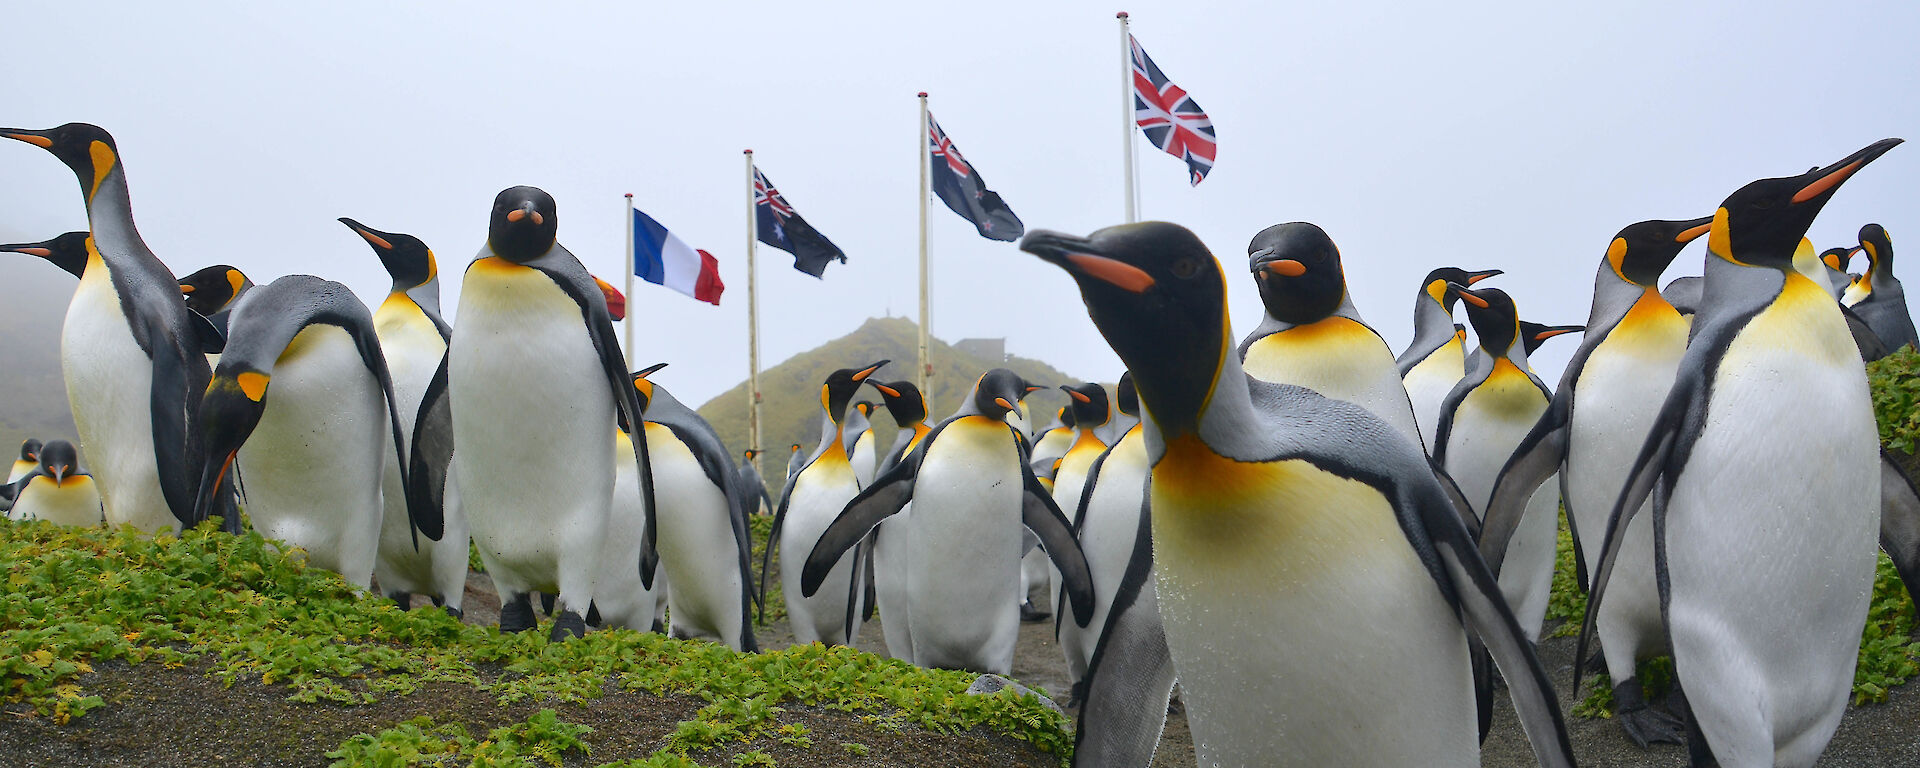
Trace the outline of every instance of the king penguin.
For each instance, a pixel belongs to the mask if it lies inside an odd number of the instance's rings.
[[[557,242],[557,213],[554,198],[538,188],[523,186],[506,189],[494,198],[486,243],[464,273],[457,323],[444,357],[423,399],[412,444],[409,501],[439,511],[446,477],[457,479],[460,506],[479,554],[501,597],[501,631],[521,631],[534,627],[531,592],[556,593],[559,610],[550,634],[553,639],[583,635],[614,485],[616,411],[631,423],[640,423],[640,407],[615,334],[605,292],[571,252]],[[649,547],[656,532],[646,441],[641,440],[634,458]]]
[[[13,498],[8,518],[18,521],[41,520],[62,525],[80,527],[99,527],[103,520],[100,496],[92,477],[80,469],[76,450],[70,442],[54,440],[45,444],[39,452],[39,460],[32,470],[9,486],[5,492]]]
[[[338,572],[351,586],[368,589],[381,534],[382,482],[389,438],[394,451],[405,454],[393,388],[370,314],[346,286],[311,276],[293,274],[256,289],[235,308],[229,324],[230,339],[202,403],[196,425],[217,462],[208,462],[201,479],[194,518],[215,514],[223,479],[237,458],[246,468],[248,516],[262,535],[306,549],[312,565]],[[431,540],[441,537],[439,521],[412,517],[413,526]],[[237,530],[238,520],[228,520],[229,529]]]
[[[1061,458],[1074,442],[1075,433],[1072,409],[1067,406],[1056,410],[1055,418],[1039,432],[1029,451],[1030,467],[1043,486],[1051,493],[1055,484],[1055,475]],[[1037,549],[1038,540],[1029,533],[1025,535],[1026,550],[1021,565],[1023,585],[1021,612],[1024,621],[1037,621],[1053,616],[1049,608],[1055,592],[1051,589],[1050,568],[1045,553]]]
[[[1033,531],[1058,567],[1077,620],[1083,624],[1091,617],[1091,586],[1084,561],[1066,519],[1026,464],[1024,438],[1003,419],[1024,391],[1025,381],[1002,367],[983,374],[960,409],[921,440],[905,458],[848,503],[822,532],[806,557],[800,587],[809,595],[821,588],[846,555],[877,524],[912,503],[911,517],[885,534],[906,548],[905,559],[914,565],[907,584],[907,612],[914,665],[1006,675],[1010,674],[1021,620],[1017,609],[1022,526]]]
[[[1466,373],[1465,327],[1453,322],[1453,309],[1458,298],[1447,289],[1449,282],[1471,286],[1484,279],[1502,274],[1501,269],[1470,272],[1453,267],[1442,267],[1429,272],[1416,298],[1414,316],[1415,336],[1408,348],[1395,359],[1425,447],[1433,448],[1442,403],[1454,386]]]
[[[909,592],[907,587],[915,568],[907,549],[899,539],[911,510],[910,502],[899,513],[875,526],[868,542],[877,607],[882,618],[882,629],[889,656],[912,663],[912,649],[908,608]],[[900,462],[931,430],[926,421],[928,407],[924,396],[914,383],[903,380],[884,384],[870,379],[866,382],[882,395],[883,402],[899,428],[893,444],[881,460],[877,473],[884,475]]]
[[[174,275],[146,246],[134,225],[124,167],[111,134],[91,124],[69,123],[49,130],[0,129],[0,135],[49,150],[75,173],[86,204],[90,236],[85,269],[67,312],[62,334],[62,367],[75,425],[101,493],[110,527],[129,523],[149,532],[190,522],[207,453],[190,427],[211,374],[203,353],[220,351],[221,334],[183,304]]]
[[[1070,398],[1067,406],[1073,416],[1072,440],[1066,451],[1054,464],[1050,489],[1054,503],[1064,511],[1078,509],[1090,467],[1109,446],[1099,433],[1111,419],[1112,408],[1106,388],[1099,383],[1087,382],[1076,386],[1060,385],[1060,389]],[[1060,593],[1064,587],[1057,567],[1048,567],[1049,606],[1056,617],[1060,614]]]
[[[392,383],[402,435],[414,434],[419,408],[445,350],[452,329],[442,320],[436,257],[426,244],[410,234],[378,231],[347,217],[338,220],[366,243],[391,277],[390,292],[371,316]],[[458,618],[461,614],[468,568],[469,533],[459,505],[457,489],[450,490],[442,512],[443,533],[437,541],[416,546],[401,469],[405,454],[397,451],[388,454],[382,481],[383,514],[374,575],[382,591],[406,610],[414,593],[423,594]]]
[[[823,411],[821,440],[805,466],[789,482],[780,508],[776,513],[761,569],[761,599],[764,607],[768,563],[776,546],[789,554],[781,570],[781,585],[796,643],[824,642],[831,645],[852,645],[864,616],[860,600],[864,591],[859,567],[864,557],[859,551],[837,560],[812,590],[802,592],[799,559],[814,549],[824,531],[861,490],[845,448],[844,419],[859,385],[889,361],[884,360],[862,368],[838,369],[828,376],[819,393]]]
[[[178,279],[179,289],[184,296],[188,308],[207,319],[216,328],[226,334],[229,312],[238,300],[256,286],[240,269],[225,264],[209,266]],[[210,359],[210,364],[217,365],[217,358]]]
[[[39,453],[43,446],[43,442],[35,438],[29,438],[23,442],[17,459],[13,463],[7,482],[12,483],[32,472],[39,464]]]
[[[1844,297],[1847,288],[1851,285],[1853,277],[1847,270],[1851,257],[1855,250],[1843,247],[1835,247],[1822,252],[1819,257],[1833,295],[1837,301]]]
[[[1850,285],[1842,300],[1873,332],[1889,351],[1916,344],[1916,331],[1905,301],[1903,288],[1893,273],[1893,250],[1887,231],[1878,223],[1870,223],[1860,228],[1858,249],[1866,253],[1869,264],[1868,270]]]
[[[875,472],[876,450],[874,433],[869,418],[875,405],[869,401],[860,401],[852,404],[845,421],[843,445],[858,482],[863,489],[872,482]]]
[[[1410,399],[1388,344],[1361,318],[1348,292],[1338,248],[1321,227],[1304,221],[1270,226],[1254,236],[1247,247],[1249,265],[1266,311],[1260,323],[1240,344],[1239,352],[1245,372],[1264,381],[1302,386],[1329,397],[1359,404],[1400,431],[1424,451],[1426,446],[1417,424]]]
[[[88,257],[86,242],[90,235],[84,231],[67,232],[53,239],[34,243],[25,243],[0,245],[0,252],[11,252],[37,256],[77,278],[83,277]]]
[[[1147,499],[1148,467],[1136,385],[1130,372],[1123,374],[1116,389],[1117,410],[1129,420],[1127,430],[1090,466],[1077,509],[1067,511],[1074,525],[1075,536],[1087,561],[1094,588],[1094,613],[1085,627],[1056,618],[1056,636],[1067,658],[1071,684],[1070,705],[1077,705],[1085,699],[1084,678],[1096,651],[1106,620],[1114,605],[1152,599],[1150,583],[1137,584],[1136,594],[1118,595],[1128,565],[1142,545],[1140,523]],[[1151,559],[1150,549],[1140,556]]]
[[[1519,322],[1520,334],[1525,350],[1530,357],[1548,340],[1566,334],[1583,332],[1587,326],[1581,325],[1571,325],[1551,326],[1523,320]]]
[[[1147,222],[1106,228],[1084,238],[1040,230],[1026,235],[1020,246],[1072,275],[1094,323],[1134,376],[1143,410],[1143,436],[1150,476],[1152,562],[1130,561],[1120,594],[1133,594],[1152,575],[1163,635],[1137,609],[1111,611],[1088,678],[1075,755],[1076,765],[1144,765],[1165,715],[1165,694],[1177,669],[1199,765],[1476,766],[1479,758],[1467,630],[1483,640],[1509,681],[1516,711],[1543,767],[1574,765],[1555,693],[1423,452],[1364,408],[1298,387],[1258,381],[1241,370],[1226,312],[1226,282],[1220,266],[1194,234],[1172,223]],[[1393,723],[1391,728],[1354,727],[1356,723]]]
[[[808,456],[801,452],[802,444],[791,444],[789,460],[787,464],[783,485],[793,477],[804,466]]]
[[[1628,225],[1611,240],[1598,266],[1587,331],[1564,371],[1549,406],[1506,461],[1493,491],[1482,533],[1481,553],[1498,574],[1508,542],[1541,485],[1557,472],[1561,477],[1564,507],[1574,538],[1579,583],[1586,587],[1588,570],[1582,557],[1597,555],[1610,511],[1641,444],[1675,378],[1687,346],[1688,324],[1658,290],[1660,276],[1688,243],[1709,231],[1711,218],[1682,221],[1651,220]],[[1683,733],[1677,720],[1646,705],[1636,673],[1636,661],[1667,652],[1654,573],[1652,523],[1642,519],[1629,529],[1622,545],[1625,554],[1611,599],[1598,616],[1602,645],[1613,680],[1616,719],[1632,741],[1643,748],[1653,742],[1680,743]]]
[[[1795,246],[1836,189],[1857,171],[1901,142],[1888,138],[1804,175],[1758,180],[1735,191],[1716,209],[1710,226],[1703,297],[1678,374],[1627,475],[1593,569],[1589,605],[1575,666],[1576,685],[1595,616],[1605,607],[1628,527],[1651,495],[1656,583],[1662,585],[1662,603],[1693,765],[1802,767],[1814,765],[1846,710],[1874,576],[1881,490],[1877,432],[1864,370],[1841,314],[1825,285],[1799,274],[1792,263]]]
[[[753,515],[763,515],[772,513],[774,505],[764,481],[757,468],[756,461],[761,452],[753,449],[749,449],[743,452],[743,458],[738,470],[737,483]]]

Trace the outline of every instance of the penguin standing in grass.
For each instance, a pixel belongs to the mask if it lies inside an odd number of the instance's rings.
[[[749,449],[743,453],[743,459],[738,470],[738,481],[741,492],[748,504],[752,515],[772,514],[774,504],[755,463],[756,458],[760,455],[760,451]]]
[[[871,576],[875,589],[875,602],[882,618],[882,628],[890,657],[912,662],[912,649],[908,608],[909,593],[908,584],[915,566],[900,538],[911,511],[910,503],[894,516],[875,526],[867,543],[870,553]],[[878,473],[884,475],[899,463],[932,429],[925,423],[928,407],[924,396],[913,382],[903,380],[883,384],[869,379],[867,383],[880,393],[884,403],[899,428],[894,442],[880,462]]]
[[[1454,386],[1466,373],[1465,327],[1453,322],[1453,309],[1458,298],[1446,288],[1450,282],[1471,286],[1484,279],[1501,274],[1501,269],[1470,272],[1453,267],[1441,267],[1427,274],[1417,298],[1414,315],[1415,337],[1408,347],[1395,360],[1420,430],[1423,443],[1432,451],[1442,403]]]
[[[1859,230],[1859,249],[1867,255],[1869,266],[1859,279],[1853,281],[1841,301],[1868,326],[1890,352],[1917,343],[1915,327],[1908,310],[1901,283],[1893,274],[1893,250],[1887,231],[1879,224],[1869,223]]]
[[[43,445],[42,441],[34,438],[29,438],[23,442],[18,457],[12,466],[7,482],[12,483],[32,472],[40,464],[38,454]]]
[[[421,240],[408,234],[377,231],[352,219],[343,218],[339,221],[368,244],[392,279],[389,294],[373,313],[373,323],[392,381],[402,435],[413,435],[421,402],[445,351],[451,330],[441,318],[437,258]],[[416,593],[425,595],[456,617],[461,615],[468,568],[469,533],[458,503],[457,489],[451,490],[442,512],[443,534],[436,542],[416,544],[407,510],[407,498],[402,469],[405,453],[389,452],[382,480],[383,513],[375,576],[382,591],[405,610]]]
[[[1135,596],[1149,575],[1157,580],[1157,622],[1146,622],[1139,603],[1111,612],[1087,678],[1087,697],[1076,733],[1076,765],[1145,765],[1152,752],[1176,669],[1200,765],[1369,765],[1476,766],[1479,759],[1467,631],[1482,640],[1509,681],[1516,712],[1542,766],[1564,768],[1574,763],[1554,690],[1475,549],[1475,544],[1421,450],[1366,409],[1295,386],[1264,383],[1242,372],[1225,310],[1226,283],[1219,264],[1192,233],[1172,223],[1148,222],[1102,229],[1086,239],[1043,230],[1027,234],[1020,247],[1067,271],[1076,281],[1095,325],[1134,375],[1144,414],[1144,442],[1151,471],[1151,561],[1134,557],[1118,591]],[[1248,648],[1279,648],[1283,653],[1247,653]],[[1393,723],[1391,728],[1356,727],[1356,723]]]
[[[1842,182],[1900,142],[1889,138],[1801,175],[1755,181],[1734,192],[1716,210],[1709,228],[1703,299],[1676,380],[1632,464],[1593,566],[1590,600],[1575,666],[1577,684],[1595,617],[1612,596],[1609,586],[1636,514],[1651,496],[1656,584],[1661,584],[1663,607],[1693,765],[1806,767],[1815,764],[1847,709],[1874,577],[1882,491],[1877,432],[1866,376],[1841,313],[1824,284],[1803,276],[1793,265],[1794,247]]]
[[[55,440],[45,444],[38,452],[39,458],[34,469],[5,488],[3,493],[13,501],[7,516],[16,521],[42,520],[67,526],[84,527],[99,527],[103,521],[100,497],[92,477],[80,469],[76,450],[70,442]]]
[[[557,593],[559,610],[550,635],[554,640],[585,634],[584,616],[592,602],[614,483],[616,411],[630,423],[640,423],[640,407],[614,331],[606,293],[573,255],[557,241],[557,213],[553,197],[534,186],[505,189],[494,199],[486,244],[465,271],[456,326],[443,361],[424,395],[412,445],[409,504],[439,511],[447,475],[458,480],[461,509],[481,559],[501,595],[501,631],[523,631],[535,625],[530,596],[535,591]],[[652,484],[644,440],[639,442],[634,459],[649,545],[654,538]]]
[[[37,256],[77,278],[83,277],[88,256],[85,245],[90,233],[83,231],[67,232],[53,239],[34,243],[28,243],[0,245],[0,252],[11,252]]]
[[[49,130],[0,129],[0,137],[26,142],[51,152],[75,173],[86,204],[91,238],[80,283],[69,305],[62,333],[62,368],[75,425],[103,499],[109,525],[131,524],[147,532],[193,524],[195,498],[208,456],[191,428],[211,374],[203,353],[220,351],[221,334],[183,304],[174,275],[148,248],[135,228],[124,167],[112,136],[96,125],[69,123]]]
[[[200,409],[198,427],[216,461],[206,464],[196,505],[196,519],[214,513],[226,472],[237,459],[246,466],[248,516],[263,536],[306,549],[313,565],[337,572],[352,586],[368,589],[378,548],[382,513],[382,478],[388,447],[405,454],[392,384],[370,314],[345,286],[310,276],[294,274],[254,290],[229,319],[230,339]],[[440,520],[412,518],[413,527],[430,540],[441,537]]]
[[[829,563],[830,569],[823,571],[813,590],[801,591],[801,559],[813,549],[828,526],[861,490],[845,449],[844,418],[861,383],[889,361],[884,360],[862,368],[835,370],[821,386],[820,402],[824,412],[821,439],[807,464],[791,479],[774,521],[761,569],[761,591],[763,607],[769,561],[776,546],[788,554],[781,570],[781,581],[791,627],[797,643],[824,642],[831,645],[851,645],[865,616],[859,601],[864,593],[860,569],[864,556],[858,551]]]
[[[1092,589],[1084,560],[1065,519],[1025,462],[1024,438],[1003,420],[1026,387],[1018,375],[1002,368],[984,373],[961,408],[925,437],[902,461],[848,503],[823,530],[804,561],[799,588],[806,594],[835,587],[827,578],[875,525],[912,503],[911,517],[885,534],[906,548],[906,560],[914,565],[907,583],[912,662],[921,667],[955,669],[1009,675],[1019,630],[1017,562],[1021,556],[1021,527],[1035,532],[1052,561],[1058,564],[1077,621],[1084,623],[1090,618]]]
[[[1610,242],[1598,266],[1587,333],[1565,368],[1549,407],[1506,460],[1490,499],[1480,549],[1489,566],[1499,574],[1508,543],[1541,486],[1558,472],[1564,491],[1563,505],[1573,534],[1579,583],[1586,588],[1588,571],[1585,558],[1596,556],[1607,527],[1607,516],[1676,375],[1687,346],[1688,324],[1658,291],[1659,277],[1687,244],[1708,232],[1711,218],[1684,221],[1647,220],[1624,227]],[[1599,614],[1600,635],[1614,687],[1615,718],[1632,741],[1643,748],[1654,742],[1680,743],[1684,733],[1678,720],[1647,706],[1636,671],[1637,661],[1668,652],[1654,573],[1652,523],[1642,518],[1628,531],[1612,598]]]

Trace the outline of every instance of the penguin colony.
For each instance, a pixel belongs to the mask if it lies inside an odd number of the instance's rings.
[[[1022,401],[1047,386],[995,368],[943,419],[912,382],[880,380],[885,360],[837,370],[821,384],[818,445],[798,446],[772,489],[748,452],[737,466],[711,426],[643,371],[629,372],[612,334],[625,302],[559,242],[557,201],[534,186],[502,190],[489,213],[485,244],[464,269],[457,325],[442,319],[437,258],[420,239],[340,218],[392,275],[391,293],[372,311],[338,283],[296,274],[259,284],[227,264],[175,278],[138,236],[123,160],[106,130],[74,124],[0,134],[47,150],[77,175],[90,229],[0,250],[41,257],[80,280],[63,328],[62,367],[81,443],[26,441],[0,494],[9,519],[161,530],[218,518],[306,549],[312,563],[407,606],[416,593],[459,616],[470,541],[500,593],[503,632],[535,627],[534,594],[549,602],[555,641],[616,625],[756,650],[752,613],[767,598],[768,559],[753,574],[747,518],[770,513],[789,619],[797,641],[849,644],[878,607],[889,655],[916,665],[1008,674],[1021,622],[1053,617],[1079,713],[1076,765],[1149,765],[1177,681],[1202,765],[1477,765],[1499,674],[1541,766],[1575,765],[1556,693],[1536,655],[1561,509],[1574,533],[1580,585],[1591,593],[1577,665],[1597,636],[1621,727],[1636,743],[1685,742],[1695,766],[1812,766],[1844,713],[1877,547],[1888,549],[1910,590],[1920,586],[1920,494],[1877,445],[1863,363],[1917,342],[1884,227],[1867,223],[1854,245],[1816,253],[1803,234],[1845,180],[1901,142],[1884,139],[1823,168],[1742,186],[1705,217],[1632,223],[1604,246],[1584,326],[1523,321],[1514,296],[1479,284],[1502,271],[1438,267],[1417,286],[1414,340],[1397,356],[1354,306],[1334,238],[1310,222],[1279,223],[1252,236],[1246,258],[1265,310],[1252,334],[1235,339],[1224,302],[1228,272],[1192,232],[1162,221],[1110,227],[1084,237],[1034,230],[1019,248],[1069,273],[1095,325],[1127,367],[1117,386],[1061,384],[1071,401],[1036,431]],[[1527,361],[1544,341],[1585,332],[1556,387],[1547,387]],[[1675,658],[1676,693],[1658,704],[1642,698],[1634,664],[1661,653]],[[1706,241],[1703,275],[1659,282],[1690,242]],[[881,451],[862,390],[869,387],[901,429]],[[1393,728],[1351,728],[1356,713]]]

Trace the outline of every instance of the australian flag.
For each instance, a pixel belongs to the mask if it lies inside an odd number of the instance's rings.
[[[795,256],[795,269],[816,277],[821,277],[827,265],[832,261],[847,262],[844,253],[816,230],[795,212],[766,176],[755,166],[754,171],[754,201],[758,242],[787,251]]]
[[[975,225],[980,235],[992,240],[1015,241],[1023,235],[1025,227],[997,193],[987,189],[982,178],[963,157],[930,114],[928,120],[929,131],[931,184],[934,192],[952,210]]]
[[[1212,168],[1217,148],[1215,130],[1208,116],[1183,89],[1169,81],[1133,37],[1129,34],[1134,86],[1136,123],[1155,146],[1188,163],[1192,185],[1197,185]]]

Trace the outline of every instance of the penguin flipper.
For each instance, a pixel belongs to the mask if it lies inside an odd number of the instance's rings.
[[[1467,529],[1470,536],[1476,541],[1482,540],[1481,522],[1475,515],[1473,506],[1450,475],[1437,461],[1429,457],[1428,463],[1436,479],[1448,497],[1462,523]]]
[[[1886,356],[1892,352],[1887,345],[1871,327],[1853,308],[1841,304],[1841,311],[1857,348],[1864,361],[1871,362]]]
[[[879,522],[901,510],[911,499],[917,477],[918,461],[905,461],[875,480],[850,501],[843,510],[824,530],[805,560],[801,583],[804,596],[813,596],[832,569],[846,552],[858,545]],[[862,585],[855,583],[854,587],[857,591]]]
[[[1022,508],[1022,523],[1038,537],[1040,544],[1061,574],[1062,592],[1072,604],[1077,626],[1086,627],[1091,622],[1094,598],[1090,568],[1076,538],[1071,524],[1055,503],[1047,489],[1030,470],[1023,473],[1024,490]]]
[[[217,354],[223,352],[226,341],[227,330],[226,326],[227,312],[217,313],[221,318],[218,323],[207,317],[189,311],[188,316],[195,335],[198,351],[204,354]]]
[[[150,409],[151,431],[160,484],[168,507],[183,527],[189,528],[199,523],[195,509],[199,489],[195,483],[201,478],[206,457],[200,455],[198,435],[190,438],[187,425],[195,419],[201,393],[194,390],[190,384],[192,375],[185,351],[163,341],[171,337],[157,321],[147,332],[154,342],[151,346],[152,378],[150,390]],[[204,359],[196,351],[192,358],[204,365]]]
[[[1563,465],[1568,443],[1572,396],[1568,387],[1563,386],[1528,434],[1523,438],[1498,475],[1486,511],[1479,540],[1479,550],[1489,569],[1497,578],[1512,536],[1535,493]]]
[[[454,446],[448,387],[449,358],[444,354],[422,397],[413,432],[410,453],[406,455],[409,471],[405,487],[408,513],[417,528],[444,531],[445,487]]]
[[[1887,450],[1881,447],[1881,514],[1879,532],[1880,545],[1891,558],[1911,599],[1920,601],[1920,490],[1916,490],[1913,480]]]
[[[1585,614],[1574,660],[1574,689],[1578,690],[1598,612],[1626,527],[1653,491],[1655,484],[1659,481],[1680,437],[1679,427],[1687,401],[1671,395],[1661,411],[1610,515],[1597,560],[1591,563],[1588,606]],[[1684,379],[1675,388],[1685,385]]]
[[[1149,505],[1143,500],[1135,544],[1082,682],[1085,692],[1076,728],[1074,766],[1149,766],[1166,721],[1166,709],[1176,677],[1160,616],[1152,576],[1152,547]]]

